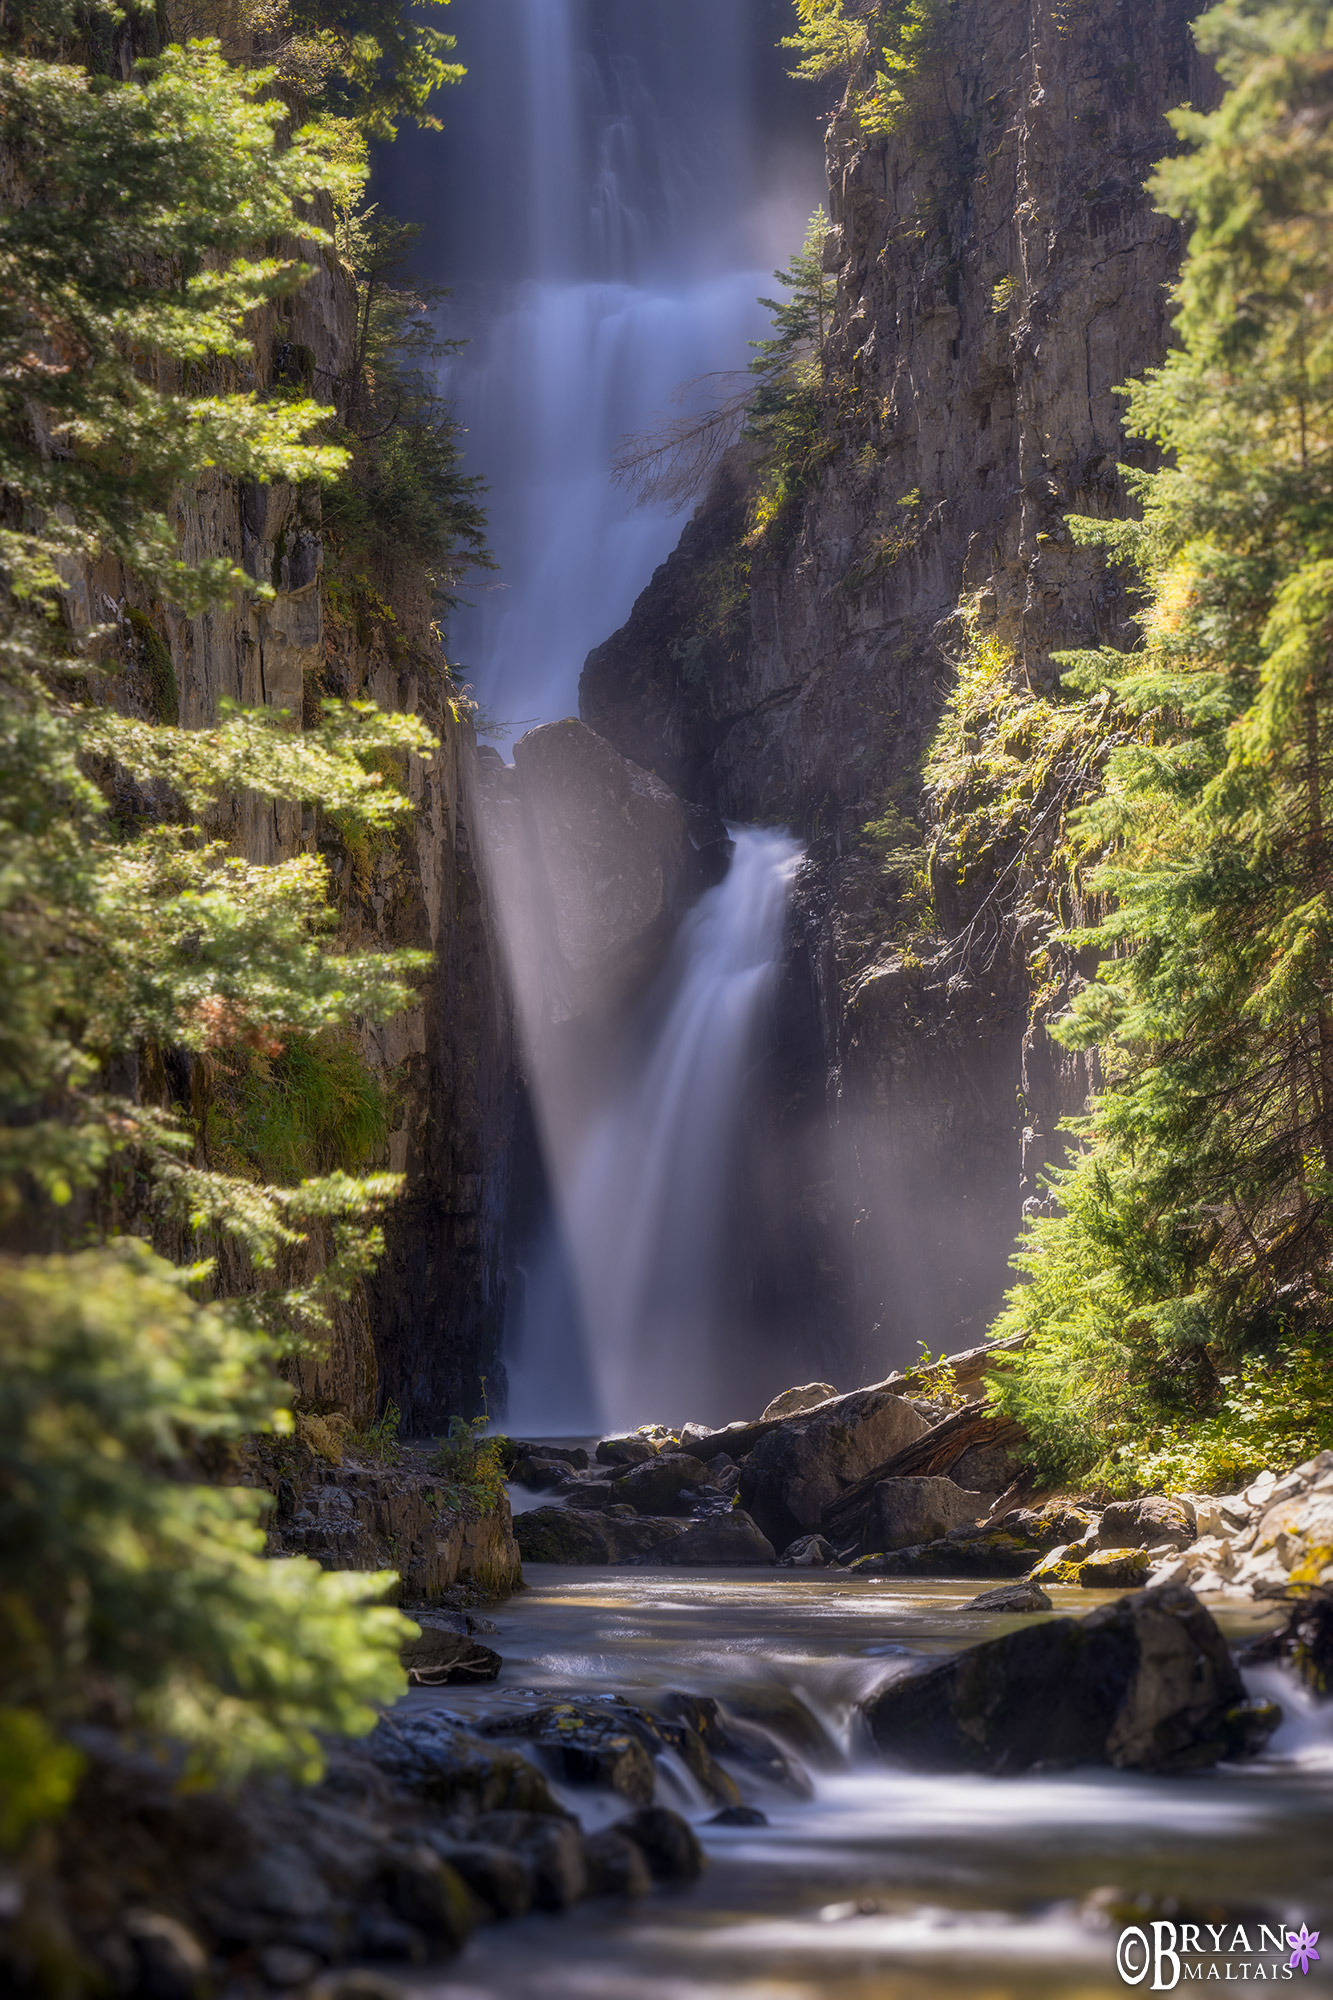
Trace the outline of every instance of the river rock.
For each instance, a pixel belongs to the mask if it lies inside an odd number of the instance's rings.
[[[811,1568],[840,1567],[840,1559],[832,1544],[823,1535],[809,1535],[799,1539],[788,1546],[779,1559],[781,1566]]]
[[[525,1915],[532,1907],[534,1888],[531,1868],[519,1852],[493,1842],[454,1840],[444,1833],[433,1833],[427,1837],[435,1851],[452,1866],[476,1897],[499,1918],[515,1918]]]
[[[473,1835],[482,1842],[518,1850],[531,1870],[535,1907],[545,1910],[564,1910],[587,1895],[588,1879],[582,1839],[577,1822],[569,1817],[509,1811],[479,1815],[472,1828]]]
[[[964,1608],[970,1611],[1017,1613],[1042,1612],[1053,1609],[1052,1601],[1039,1584],[1029,1578],[1013,1584],[1003,1585],[979,1595]]]
[[[538,1746],[553,1777],[573,1785],[605,1785],[634,1805],[648,1805],[653,1801],[656,1781],[651,1755],[641,1739],[642,1733],[626,1726],[626,1719],[601,1706],[563,1702],[543,1705],[534,1711],[506,1714],[483,1725],[486,1736],[522,1737]]]
[[[1243,1683],[1215,1621],[1188,1590],[1179,1587],[1138,1592],[1079,1619],[1057,1618],[1021,1628],[905,1675],[880,1692],[865,1707],[871,1734],[883,1754],[917,1769],[1008,1774],[1043,1767],[1095,1764],[1148,1771],[1176,1771],[1205,1767],[1258,1748],[1277,1718],[1248,1705]]]
[[[514,1518],[515,1538],[525,1562],[562,1564],[601,1565],[611,1560],[608,1524],[603,1515],[553,1506],[544,1506],[527,1511]]]
[[[851,1564],[852,1573],[875,1576],[909,1575],[947,1577],[1021,1576],[1032,1567],[1033,1551],[1028,1542],[1000,1527],[973,1532],[963,1529],[928,1544],[863,1556]]]
[[[649,1893],[652,1887],[652,1873],[643,1847],[613,1827],[585,1837],[583,1847],[588,1879],[587,1893],[590,1897],[611,1896],[636,1898]]]
[[[444,1810],[473,1811],[510,1810],[556,1813],[560,1810],[551,1795],[546,1778],[525,1756],[482,1740],[438,1709],[419,1712],[399,1712],[383,1719],[363,1744],[366,1753],[393,1781]]]
[[[886,1479],[874,1488],[865,1539],[867,1552],[887,1551],[930,1543],[963,1526],[975,1527],[987,1507],[980,1492],[966,1492],[951,1477],[924,1477]]]
[[[743,1510],[734,1508],[728,1512],[699,1519],[658,1549],[657,1558],[661,1563],[681,1567],[773,1565],[776,1561],[776,1551],[750,1515]]]
[[[926,1422],[904,1397],[892,1391],[870,1389],[839,1397],[806,1416],[783,1421],[759,1439],[744,1463],[739,1489],[741,1501],[766,1536],[779,1548],[820,1529],[824,1510],[843,1492],[926,1431]]]
[[[515,1460],[508,1475],[512,1482],[530,1491],[542,1491],[554,1489],[567,1479],[571,1469],[568,1463],[562,1460],[542,1459],[525,1455]]]
[[[630,1467],[646,1463],[657,1456],[656,1447],[645,1439],[634,1435],[605,1437],[596,1445],[594,1456],[599,1465]]]
[[[705,1856],[691,1825],[679,1814],[665,1807],[647,1807],[617,1822],[614,1830],[633,1841],[643,1852],[654,1880],[681,1883],[696,1880],[703,1870]]]
[[[422,1938],[433,1956],[461,1951],[476,1924],[479,1913],[474,1898],[459,1873],[426,1843],[402,1849],[385,1868],[378,1884],[392,1913]]]
[[[613,1481],[601,1479],[581,1480],[566,1479],[555,1491],[555,1497],[563,1500],[566,1505],[582,1511],[602,1512],[617,1503]]]
[[[1097,1531],[1098,1549],[1145,1548],[1164,1542],[1181,1549],[1193,1542],[1197,1533],[1193,1509],[1183,1500],[1158,1496],[1110,1503],[1102,1513]]]
[[[1257,1664],[1280,1660],[1289,1663],[1314,1694],[1323,1701],[1333,1695],[1333,1588],[1315,1589],[1292,1607],[1283,1625],[1254,1642],[1244,1653],[1245,1662]]]
[[[707,1466],[692,1455],[664,1451],[649,1462],[632,1467],[614,1481],[614,1496],[644,1514],[689,1514],[700,1489],[711,1483]]]
[[[825,1383],[813,1383],[789,1389],[773,1399],[763,1411],[760,1421],[765,1422],[799,1414],[835,1397],[838,1392],[833,1385]]]
[[[1078,1561],[1078,1583],[1087,1588],[1133,1589],[1144,1585],[1153,1566],[1152,1557],[1143,1549],[1114,1547],[1106,1550],[1097,1550]]]

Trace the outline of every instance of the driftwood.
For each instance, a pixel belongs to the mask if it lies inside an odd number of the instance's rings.
[[[1020,1423],[982,1403],[968,1405],[952,1413],[847,1490],[823,1511],[822,1531],[836,1540],[859,1528],[875,1488],[882,1480],[899,1477],[945,1475],[965,1452],[976,1445],[1008,1445],[1020,1441],[1024,1434]]]

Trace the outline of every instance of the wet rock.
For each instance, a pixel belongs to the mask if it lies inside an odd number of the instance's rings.
[[[1048,1550],[1060,1544],[1073,1544],[1085,1539],[1096,1526],[1097,1518],[1091,1511],[1058,1499],[1039,1508],[1016,1508],[1002,1515],[995,1526],[1036,1550]]]
[[[747,1512],[734,1508],[727,1513],[707,1517],[692,1524],[657,1550],[657,1559],[664,1564],[686,1567],[725,1565],[750,1566],[758,1564],[773,1565],[776,1561],[776,1550]]]
[[[353,1952],[359,1956],[418,1965],[425,1963],[428,1953],[425,1939],[413,1925],[385,1910],[366,1909],[359,1913],[353,1935]]]
[[[840,1567],[840,1559],[832,1544],[825,1537],[816,1534],[802,1537],[788,1546],[779,1559],[781,1566],[811,1568]]]
[[[538,1746],[549,1769],[558,1780],[574,1785],[606,1785],[635,1805],[650,1805],[655,1795],[655,1774],[651,1756],[638,1735],[626,1727],[624,1719],[600,1707],[587,1707],[572,1703],[547,1704],[533,1711],[501,1717],[485,1725],[486,1733],[523,1737]]]
[[[1242,1681],[1213,1618],[1186,1589],[1139,1591],[1080,1619],[1057,1618],[1017,1630],[900,1678],[866,1704],[872,1737],[883,1754],[917,1769],[1000,1773],[1091,1763],[1152,1772],[1203,1768],[1253,1748],[1268,1720],[1248,1705]]]
[[[1257,1664],[1280,1660],[1289,1663],[1308,1687],[1321,1699],[1328,1699],[1333,1693],[1333,1589],[1316,1589],[1293,1606],[1282,1626],[1253,1643],[1244,1653],[1245,1662]]]
[[[136,1970],[136,1992],[146,2000],[204,2000],[210,1989],[207,1954],[195,1934],[175,1918],[160,1911],[142,1910],[129,1912],[124,1924]]]
[[[614,1481],[614,1493],[617,1500],[627,1503],[643,1514],[689,1514],[700,1489],[709,1485],[710,1475],[705,1465],[692,1455],[664,1451],[649,1462],[632,1467]]]
[[[1152,1559],[1144,1549],[1114,1548],[1092,1552],[1078,1563],[1078,1583],[1087,1588],[1136,1589],[1144,1584],[1153,1566]]]
[[[926,1422],[904,1397],[890,1390],[870,1389],[839,1397],[805,1417],[782,1421],[760,1438],[746,1459],[739,1487],[741,1501],[767,1537],[779,1548],[821,1528],[824,1511],[845,1491],[926,1431]]]
[[[563,1500],[567,1506],[583,1511],[601,1512],[617,1502],[617,1489],[610,1480],[599,1479],[588,1481],[565,1480],[556,1490],[557,1496]]]
[[[1144,1498],[1111,1503],[1102,1513],[1097,1531],[1098,1549],[1146,1548],[1162,1542],[1182,1549],[1196,1539],[1194,1510],[1185,1501],[1150,1495]]]
[[[514,1525],[515,1538],[524,1561],[534,1563],[604,1565],[611,1559],[606,1524],[601,1515],[560,1507],[549,1506],[532,1509],[517,1516]]]
[[[679,1537],[682,1525],[677,1517],[638,1517],[628,1508],[624,1517],[607,1516],[606,1530],[612,1562],[651,1561],[658,1551]]]
[[[452,1841],[446,1835],[430,1842],[444,1860],[455,1870],[471,1891],[496,1917],[508,1919],[525,1915],[531,1909],[534,1894],[532,1871],[521,1854],[501,1845],[477,1841]]]
[[[635,1841],[612,1827],[586,1837],[583,1844],[589,1897],[611,1896],[637,1898],[649,1893],[652,1887],[652,1875],[644,1849]]]
[[[411,1685],[428,1686],[480,1684],[497,1679],[502,1665],[502,1656],[467,1635],[424,1625],[419,1637],[408,1642],[402,1649],[401,1657]]]
[[[646,1463],[657,1456],[656,1447],[637,1435],[604,1437],[596,1446],[594,1455],[597,1462],[602,1465],[630,1467]]]
[[[1059,1544],[1046,1552],[1030,1573],[1030,1580],[1043,1585],[1076,1585],[1080,1583],[1083,1563],[1090,1551],[1090,1546]]]
[[[524,1456],[515,1461],[508,1475],[511,1481],[529,1491],[543,1491],[556,1489],[568,1478],[571,1468],[563,1461],[537,1459]]]
[[[838,1392],[833,1385],[825,1383],[812,1383],[799,1387],[795,1387],[783,1392],[772,1400],[763,1411],[760,1421],[765,1422],[799,1414],[835,1397]]]
[[[647,1807],[615,1823],[615,1831],[633,1841],[642,1850],[654,1880],[669,1882],[691,1882],[698,1878],[704,1866],[703,1850],[689,1823],[678,1813],[663,1807]]]
[[[876,1576],[909,1575],[948,1577],[1021,1576],[1032,1566],[1033,1551],[1030,1545],[1001,1527],[970,1533],[965,1529],[925,1545],[864,1556],[851,1564],[852,1573]]]
[[[576,1470],[586,1470],[589,1465],[589,1453],[584,1447],[570,1447],[506,1439],[505,1444],[509,1463],[513,1465],[524,1459],[542,1463],[559,1463]],[[515,1477],[515,1472],[511,1470],[508,1476]]]
[[[480,1917],[475,1901],[461,1875],[426,1844],[406,1849],[391,1862],[382,1877],[381,1888],[391,1913],[420,1934],[433,1955],[454,1954],[462,1949]]]
[[[712,1816],[708,1823],[712,1825],[745,1827],[766,1826],[769,1822],[766,1814],[760,1809],[744,1805],[725,1808]]]
[[[567,1818],[519,1812],[497,1812],[480,1815],[471,1830],[479,1841],[518,1850],[531,1871],[535,1907],[545,1910],[564,1910],[580,1900],[587,1894],[588,1880],[582,1838],[576,1822]]]
[[[976,1526],[987,1507],[980,1492],[967,1492],[950,1477],[926,1477],[888,1479],[875,1486],[865,1533],[865,1548],[871,1552],[920,1546],[941,1539],[957,1528]]]
[[[1032,1578],[981,1593],[964,1608],[971,1611],[980,1610],[999,1613],[1021,1613],[1050,1611],[1053,1607],[1051,1598]]]
[[[559,1813],[545,1776],[521,1753],[503,1748],[472,1734],[447,1716],[430,1712],[413,1715],[400,1713],[385,1716],[366,1740],[367,1754],[392,1780],[442,1809],[483,1812],[510,1810],[539,1814]]]

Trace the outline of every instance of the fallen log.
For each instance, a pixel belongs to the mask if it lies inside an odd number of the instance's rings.
[[[949,1415],[843,1493],[824,1510],[821,1529],[836,1545],[861,1527],[875,1488],[884,1479],[918,1476],[943,1476],[974,1445],[1008,1445],[1019,1442],[1025,1434],[1019,1422],[984,1403],[967,1405]]]

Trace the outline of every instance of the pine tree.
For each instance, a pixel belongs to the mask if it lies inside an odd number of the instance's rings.
[[[1049,1439],[1063,1382],[1102,1427],[1129,1385],[1140,1410],[1211,1422],[1239,1369],[1266,1377],[1296,1453],[1321,1431],[1313,1414],[1283,1405],[1281,1355],[1308,1354],[1327,1318],[1333,1164],[1333,894],[1328,828],[1333,794],[1333,17],[1328,0],[1298,4],[1228,0],[1195,26],[1230,87],[1217,112],[1174,114],[1186,150],[1157,170],[1158,204],[1191,225],[1175,313],[1179,347],[1128,392],[1130,432],[1162,448],[1162,469],[1129,477],[1143,508],[1141,521],[1073,524],[1137,569],[1147,598],[1138,650],[1068,656],[1065,679],[1087,693],[1103,685],[1137,722],[1133,743],[1110,756],[1103,793],[1082,815],[1083,840],[1103,857],[1091,880],[1113,903],[1108,919],[1075,940],[1104,954],[1101,975],[1080,995],[1061,1033],[1071,1044],[1098,1047],[1108,1084],[1084,1133],[1085,1151],[1061,1189],[1065,1215],[1037,1225],[1023,1255],[1032,1282],[1013,1296],[1006,1325],[1035,1333],[1009,1393]],[[1115,1303],[1090,1348],[1085,1302],[1100,1287]],[[1056,1265],[1081,1273],[1076,1290],[1044,1282]]]
[[[265,1561],[262,1494],[218,1483],[244,1434],[290,1423],[276,1361],[313,1338],[380,1246],[376,1218],[399,1179],[334,1167],[277,1185],[209,1163],[192,1109],[171,1085],[172,1064],[272,1059],[404,1006],[425,955],[338,952],[323,863],[309,854],[266,868],[238,858],[205,831],[213,809],[241,787],[374,829],[401,824],[409,803],[382,774],[386,753],[429,755],[430,737],[416,718],[331,702],[304,733],[270,710],[227,709],[199,731],[139,718],[100,698],[124,663],[120,626],[78,624],[76,577],[117,575],[139,596],[196,610],[234,591],[270,595],[227,560],[185,561],[173,526],[173,499],[207,477],[324,482],[342,470],[347,452],[320,439],[335,415],[304,397],[255,387],[254,314],[304,281],[307,266],[275,245],[326,241],[310,210],[319,189],[350,194],[337,129],[295,129],[270,72],[229,68],[214,45],[196,44],[140,65],[126,82],[23,52],[0,52],[0,142],[13,175],[0,220],[0,941],[0,1224],[11,1253],[0,1264],[0,1797],[0,1841],[11,1844],[67,1798],[79,1765],[65,1732],[89,1717],[173,1739],[194,1777],[235,1777],[255,1762],[318,1770],[318,1729],[366,1728],[401,1685],[399,1615],[373,1604],[391,1579],[326,1575],[312,1563]],[[331,1249],[314,1274],[300,1255],[315,1230]]]

